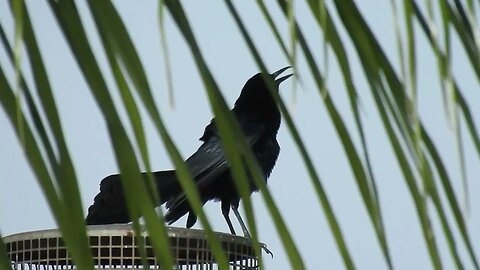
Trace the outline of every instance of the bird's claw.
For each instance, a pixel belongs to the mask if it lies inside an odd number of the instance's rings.
[[[259,243],[261,248],[268,254],[272,257],[273,260],[273,253],[268,249],[266,244],[262,243]]]

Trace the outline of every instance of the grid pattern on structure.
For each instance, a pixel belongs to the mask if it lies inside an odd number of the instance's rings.
[[[129,225],[125,225],[123,229],[107,230],[89,230],[89,243],[95,266],[99,269],[160,269],[149,236],[134,237],[133,231],[129,229]],[[3,240],[6,246],[8,256],[14,269],[41,270],[76,269],[72,260],[58,231],[53,233],[49,230],[49,233],[25,233],[11,237],[5,237]],[[174,269],[183,270],[211,270],[218,268],[207,242],[205,234],[201,231],[176,228],[169,228],[170,245],[175,265]],[[230,263],[230,269],[236,270],[245,269],[258,269],[258,262],[250,241],[242,237],[217,233],[217,235]],[[142,246],[146,259],[147,268],[144,267],[140,250]]]

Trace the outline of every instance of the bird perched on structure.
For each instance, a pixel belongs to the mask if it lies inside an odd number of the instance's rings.
[[[264,173],[265,182],[269,176],[279,155],[280,148],[276,138],[281,120],[280,112],[277,104],[271,94],[266,80],[271,80],[273,86],[278,90],[279,84],[294,74],[276,78],[289,67],[285,67],[271,74],[256,74],[247,81],[235,103],[234,107],[231,111],[238,121],[239,125],[245,136],[246,140]],[[224,153],[221,141],[214,118],[206,127],[203,135],[200,139],[203,143],[196,152],[185,161],[192,174],[197,189],[203,203],[213,199],[221,202],[222,213],[229,227],[231,233],[236,234],[229,216],[230,208],[234,211],[246,236],[250,236],[241,218],[238,209],[240,198],[230,172],[230,168]],[[100,193],[94,198],[94,204],[89,207],[86,221],[87,225],[101,224],[124,223],[130,222],[119,173],[105,178],[100,182]],[[171,224],[189,212],[186,228],[190,228],[194,225],[197,219],[178,181],[174,170],[152,172],[159,197],[161,198],[160,205],[165,204],[167,211],[165,215],[165,221]],[[259,189],[254,183],[250,180],[250,194]]]

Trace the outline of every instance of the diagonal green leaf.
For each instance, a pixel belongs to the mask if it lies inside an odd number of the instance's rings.
[[[393,148],[410,192],[413,198],[423,233],[430,255],[434,269],[442,269],[442,266],[431,225],[431,222],[427,213],[425,203],[420,193],[412,170],[403,151],[390,123],[387,118],[388,116],[380,96],[373,90],[376,101],[377,107],[379,110]]]
[[[53,182],[46,164],[43,159],[40,149],[32,132],[23,115],[23,112],[19,112],[23,126],[22,129],[23,134],[20,134],[19,122],[17,121],[16,98],[2,70],[0,68],[0,101],[12,125],[14,126],[17,137],[24,140],[23,148],[27,159],[31,167],[48,202],[65,240],[66,245],[77,265],[81,265],[85,269],[93,269],[93,266],[88,247],[85,254],[85,248],[81,244],[81,237],[86,238],[84,233],[83,235],[73,230],[75,226],[69,216],[66,208],[60,197],[56,192]]]
[[[437,210],[437,213],[439,217],[441,225],[447,240],[449,248],[455,263],[457,269],[463,269],[465,268],[461,260],[457,249],[455,240],[447,218],[446,213],[439,196],[437,189],[433,180],[433,173],[429,164],[426,161],[425,168],[423,168],[425,171],[425,180],[426,190],[432,199],[434,205]]]
[[[446,0],[440,1],[440,6],[442,17],[442,21],[444,41],[444,54],[437,53],[437,57],[440,59],[441,67],[444,71],[442,78],[446,87],[448,96],[447,103],[448,111],[455,137],[459,159],[461,177],[462,181],[465,201],[465,206],[466,212],[469,212],[469,192],[468,183],[466,177],[466,167],[464,157],[464,152],[458,110],[456,109],[457,97],[452,78],[451,63],[450,29],[451,16],[449,4]],[[473,35],[468,21],[463,17],[464,25],[468,26],[462,30],[465,30],[473,39]],[[465,15],[462,8],[460,14],[461,16]],[[463,8],[460,4],[456,7]]]
[[[265,183],[261,179],[261,175],[257,169],[257,175],[254,180],[257,186],[259,186],[261,191],[264,196],[265,201],[271,213],[280,236],[281,236],[283,244],[289,257],[292,268],[297,269],[304,269],[303,261],[294,242],[289,233],[284,221],[281,217],[280,213],[274,203],[271,195],[266,187]],[[262,73],[267,74],[268,72],[255,47],[251,38],[248,34],[244,25],[231,1],[226,0],[227,7],[235,21],[250,50]],[[277,100],[281,111],[284,116],[288,113],[284,104],[280,99],[278,94],[272,84],[270,88],[271,92]],[[250,151],[246,151],[247,157],[249,160],[253,160],[253,156]],[[242,148],[249,149],[244,147]]]
[[[160,34],[160,38],[162,50],[162,54],[164,59],[166,76],[167,82],[167,88],[168,88],[170,107],[174,107],[175,102],[174,101],[173,80],[171,72],[170,55],[168,50],[168,46],[165,27],[164,18],[164,4],[160,2],[164,0],[160,0],[158,11],[158,15]]]
[[[449,18],[455,29],[461,41],[469,60],[476,75],[478,80],[480,81],[480,61],[478,61],[480,55],[480,51],[475,42],[474,37],[470,34],[468,21],[457,12],[453,8],[449,3],[446,8],[448,9],[448,14]]]
[[[408,187],[413,198],[421,225],[425,241],[427,245],[434,268],[438,269],[442,268],[438,249],[436,245],[426,207],[420,195],[414,176],[396,136],[393,131],[386,113],[384,105],[387,96],[381,97],[379,93],[387,93],[383,89],[383,83],[379,75],[378,71],[379,66],[385,74],[390,89],[397,89],[397,91],[391,94],[402,95],[402,86],[399,81],[389,62],[356,7],[352,1],[336,1],[335,4],[342,20],[348,31],[355,45],[374,95],[377,107],[379,109],[383,122],[388,134],[398,161],[401,167]],[[400,104],[397,100],[393,103],[399,111],[389,109],[397,119],[405,123],[405,127],[409,127],[409,121],[405,121],[406,114],[397,114],[405,109],[404,105],[405,97]],[[412,137],[408,128],[399,130],[408,132],[403,135],[407,141],[407,145],[411,145]],[[374,53],[377,60],[372,63],[369,54]],[[417,163],[419,159],[414,157]],[[375,63],[381,64],[377,66]],[[415,151],[410,153],[417,153]]]
[[[1,234],[0,235],[0,267],[5,270],[12,269],[12,267],[6,251],[7,251],[6,247],[3,241]]]
[[[32,29],[28,13],[22,2],[22,17],[25,30],[24,36],[32,69],[39,71],[34,74],[35,83],[40,93],[42,104],[45,105],[44,110],[47,116],[47,119],[53,128],[53,132],[60,155],[60,163],[63,166],[59,166],[54,156],[52,147],[47,137],[44,127],[30,93],[23,78],[20,73],[21,85],[25,92],[27,98],[27,102],[35,125],[39,131],[44,146],[49,157],[50,167],[54,169],[56,179],[61,179],[61,181],[57,181],[58,187],[70,196],[62,196],[62,204],[71,209],[67,212],[70,216],[62,216],[57,214],[58,219],[59,217],[67,220],[58,223],[71,223],[67,226],[60,226],[64,233],[72,236],[64,238],[77,238],[74,240],[68,240],[71,247],[73,242],[78,244],[72,254],[85,254],[82,260],[88,260],[90,252],[87,248],[87,243],[85,234],[79,234],[82,230],[83,217],[81,215],[82,211],[78,189],[74,176],[75,174],[64,141],[59,124],[58,114],[56,111],[55,106],[44,67]],[[2,39],[6,46],[8,55],[10,50],[3,33],[2,34]],[[78,263],[88,265],[88,261]]]
[[[17,121],[21,121],[21,90],[20,86],[21,82],[20,76],[21,72],[21,66],[23,30],[23,7],[22,9],[23,1],[21,0],[15,0],[11,2],[15,28],[14,44],[13,48],[15,77],[15,86],[17,98]],[[20,130],[20,142],[23,143],[23,126],[20,122],[19,126]]]
[[[446,169],[442,161],[440,156],[435,148],[431,139],[424,129],[423,134],[425,145],[433,162],[435,166],[441,182],[443,188],[447,197],[448,202],[454,217],[454,218],[470,257],[476,269],[479,269],[479,265],[475,255],[465,222],[452,186]]]
[[[457,101],[461,111],[462,111],[466,124],[470,133],[470,135],[475,146],[477,151],[478,156],[480,157],[480,138],[475,126],[472,114],[471,113],[468,105],[465,99],[459,90],[457,86],[455,86],[457,93],[458,100]]]
[[[144,131],[141,117],[139,111],[123,74],[117,61],[114,56],[115,52],[114,46],[111,45],[117,42],[110,37],[111,32],[119,33],[123,28],[112,30],[108,28],[116,28],[114,24],[109,25],[103,18],[107,18],[106,13],[107,15],[112,7],[105,8],[97,6],[91,8],[103,43],[107,57],[109,62],[120,93],[129,118],[133,128],[137,144],[140,151],[142,160],[147,172],[151,171]],[[160,221],[154,224],[152,230],[149,225],[150,219],[147,222],[147,227],[151,232],[150,233],[153,245],[157,252],[156,253],[158,260],[164,265],[172,265],[172,256],[170,250],[168,241],[163,240],[167,238],[167,234],[163,219],[160,216]],[[148,173],[148,178],[149,190],[156,190],[152,175]],[[142,258],[144,267],[148,267],[144,248],[140,248]],[[153,191],[154,199],[154,205],[157,205],[160,200],[157,193]],[[135,236],[141,244],[140,246],[144,247],[143,237],[139,234]],[[140,232],[140,227],[136,224],[134,224],[136,230]],[[147,214],[150,217],[151,213]],[[161,237],[156,236],[161,235]]]
[[[215,115],[215,120],[220,133],[226,156],[229,163],[238,189],[244,204],[247,215],[247,219],[249,223],[253,241],[257,243],[256,229],[254,225],[252,210],[250,199],[247,195],[247,180],[243,162],[239,154],[242,149],[247,147],[241,147],[242,143],[246,145],[244,141],[246,139],[241,134],[238,124],[229,110],[224,99],[221,95],[219,89],[207,67],[205,62],[201,54],[181,4],[175,1],[164,1],[166,5],[191,49],[191,51],[200,73],[206,89],[209,100]],[[254,245],[256,253],[260,254],[259,246]],[[262,263],[260,256],[260,268]],[[246,160],[249,160],[247,156]]]
[[[466,246],[472,261],[478,270],[479,266],[469,239],[467,229],[464,222],[464,219],[459,208],[456,197],[455,197],[451,183],[447,175],[447,173],[434,146],[429,137],[424,135],[424,139],[428,151],[435,163],[444,189],[448,199],[451,210],[454,214],[457,226],[462,236],[463,241]],[[462,94],[459,90],[454,78],[452,78],[454,88],[456,92],[457,102],[457,106],[459,106],[463,114],[471,135],[473,141],[476,146],[480,158],[480,141],[474,125],[470,111],[469,111]],[[415,15],[419,22],[422,29],[429,41],[431,46],[438,56],[438,58],[444,58],[443,54],[440,49],[439,46],[426,22],[425,18],[419,8],[415,5]]]
[[[392,267],[391,259],[389,254],[379,202],[375,180],[373,174],[361,120],[358,107],[359,100],[356,88],[353,83],[348,59],[342,42],[326,7],[324,8],[318,6],[317,2],[309,1],[310,8],[320,26],[321,26],[325,33],[326,40],[331,46],[338,60],[344,79],[349,97],[351,109],[353,113],[357,130],[360,136],[366,169],[366,173],[362,166],[360,158],[350,138],[348,131],[328,94],[327,90],[322,90],[323,84],[321,77],[313,59],[313,57],[303,37],[299,38],[305,52],[307,59],[311,59],[310,64],[311,69],[317,82],[317,87],[320,91],[329,113],[336,128],[337,133],[341,139],[346,153],[352,168],[357,168],[352,169],[356,177],[357,185],[360,188],[361,194],[368,211],[384,255],[390,268]],[[323,12],[316,12],[318,9]]]
[[[288,51],[287,47],[283,41],[281,37],[280,33],[273,20],[263,0],[257,0],[257,4],[264,17],[273,33],[273,34],[283,53],[287,58],[289,60],[289,64],[293,64],[293,58],[292,60],[290,54]]]
[[[153,98],[150,91],[144,74],[140,73],[143,69],[139,60],[138,56],[134,53],[133,46],[125,30],[122,25],[118,24],[119,18],[117,13],[110,13],[110,18],[117,20],[117,28],[111,33],[115,33],[112,37],[119,38],[116,43],[124,45],[117,48],[120,58],[123,62],[126,68],[133,77],[131,78],[140,96],[152,118],[157,125],[157,128],[165,143],[172,143],[160,118],[158,110],[153,102]],[[171,156],[173,151],[177,152],[172,154],[178,157],[173,160],[177,167],[177,169],[181,166],[183,171],[187,169],[177,150],[172,148],[169,149]],[[206,219],[202,222],[207,232],[207,234],[211,234],[207,220]],[[192,192],[198,193],[197,192],[194,187],[190,177],[188,185],[190,186]],[[198,200],[195,207],[202,206],[202,203]],[[212,234],[210,237],[212,242],[216,241]],[[127,52],[128,47],[132,47],[131,53]],[[218,243],[212,243],[212,245],[218,246]],[[203,212],[199,217],[202,220]],[[203,211],[201,207],[197,210]],[[223,254],[219,254],[218,256],[223,256]]]
[[[403,78],[406,78],[406,72],[404,55],[402,38],[400,30],[400,21],[398,16],[398,12],[395,0],[391,0],[392,12],[393,17],[392,15],[395,30],[395,34],[396,38],[398,55],[400,66],[401,73]]]
[[[35,129],[38,133],[41,140],[47,156],[51,164],[56,164],[56,158],[54,152],[53,147],[48,137],[46,129],[40,115],[39,110],[37,110],[37,106],[34,101],[30,90],[25,80],[22,75],[21,84],[22,90],[25,96],[26,101],[30,116],[34,125],[35,125]],[[7,55],[8,55],[10,61],[14,66],[14,59],[12,47],[9,43],[6,36],[2,25],[0,23],[0,39],[4,46]]]
[[[35,70],[34,75],[34,80],[42,106],[55,141],[59,154],[58,162],[62,166],[54,166],[56,176],[58,185],[62,193],[64,202],[69,210],[73,225],[71,231],[86,233],[83,224],[83,212],[79,190],[76,179],[76,175],[64,137],[58,112],[50,85],[45,67],[40,53],[26,6],[23,6],[25,34],[25,42],[32,70]],[[86,237],[82,237],[77,240],[84,245],[82,252],[86,252],[85,247],[87,243]]]
[[[119,118],[108,91],[108,89],[89,45],[81,22],[75,6],[72,1],[63,1],[57,2],[49,1],[50,5],[64,33],[76,59],[105,118],[112,143],[120,170],[122,182],[128,192],[126,192],[127,206],[134,224],[136,235],[140,235],[140,228],[138,224],[138,219],[142,214],[148,222],[156,222],[157,226],[161,226],[157,216],[152,206],[153,204],[152,199],[148,194],[145,184],[141,180],[139,172],[139,168],[132,145]],[[162,265],[171,265],[171,263],[163,260],[164,257],[160,256],[160,247],[154,243],[153,244]],[[151,230],[150,234],[152,238],[166,239],[166,236],[155,230]]]

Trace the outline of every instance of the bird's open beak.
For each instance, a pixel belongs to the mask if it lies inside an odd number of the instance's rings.
[[[289,66],[287,66],[271,74],[274,79],[286,70],[293,67]],[[288,74],[288,75],[281,77],[275,80],[276,84],[279,85],[279,84],[294,75],[292,74]]]

